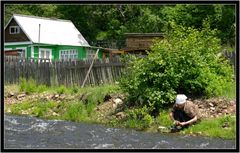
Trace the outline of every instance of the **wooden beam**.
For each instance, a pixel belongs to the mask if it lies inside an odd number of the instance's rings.
[[[94,61],[98,54],[99,50],[98,48],[97,51],[93,59],[88,71],[86,75],[82,85],[81,88],[83,88],[88,77],[93,65]]]

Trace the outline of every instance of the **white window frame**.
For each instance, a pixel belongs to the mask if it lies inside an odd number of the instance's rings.
[[[4,48],[4,51],[12,50],[12,48]]]
[[[52,57],[52,49],[44,48],[39,48],[39,57],[40,59],[50,59],[51,61]],[[44,54],[43,58],[41,58],[41,51],[45,52],[44,53]],[[49,58],[46,57],[46,52],[49,52]]]
[[[10,34],[19,34],[20,32],[20,27],[18,26],[10,26],[9,31]],[[14,27],[14,32],[12,32],[12,30]]]
[[[15,49],[20,49],[25,50],[23,52],[25,53],[23,53],[25,58],[27,57],[27,47],[18,47]]]
[[[76,49],[67,49],[65,50],[60,50],[59,53],[59,59],[61,60],[64,59],[62,60],[71,59],[78,59],[78,50]]]

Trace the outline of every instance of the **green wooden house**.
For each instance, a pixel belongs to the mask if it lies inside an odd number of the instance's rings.
[[[21,49],[22,51],[21,57],[22,56],[26,58],[58,60],[67,59],[86,59],[93,58],[96,52],[97,48],[90,46],[83,36],[77,29],[72,22],[68,20],[64,20],[31,16],[14,14],[5,27],[5,31],[4,36],[5,36],[4,43],[4,51],[10,50]],[[102,52],[101,49],[98,53],[98,58],[102,58]]]

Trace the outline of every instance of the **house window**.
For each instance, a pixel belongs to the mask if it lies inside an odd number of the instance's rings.
[[[39,58],[44,59],[51,59],[52,50],[51,49],[47,49],[41,48],[39,50]]]
[[[60,50],[60,59],[65,59],[63,60],[68,59],[77,59],[78,57],[78,51],[75,49],[71,49],[67,50]]]
[[[20,27],[18,26],[10,26],[10,34],[19,34],[20,32]]]

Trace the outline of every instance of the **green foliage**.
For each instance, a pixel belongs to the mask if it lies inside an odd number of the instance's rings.
[[[73,94],[77,94],[79,91],[79,87],[75,85],[74,84],[71,88],[71,93]]]
[[[37,84],[36,83],[32,78],[27,81],[26,79],[22,78],[20,78],[20,91],[23,91],[27,93],[25,94],[28,94],[33,93],[37,91]]]
[[[42,101],[41,99],[35,100],[35,99],[31,101],[25,101],[21,103],[17,103],[12,105],[8,105],[6,106],[10,109],[13,114],[22,114],[24,112],[30,115],[32,115],[38,117],[42,117],[46,116],[47,111],[55,107],[56,105],[56,103],[52,101]]]
[[[151,126],[152,125],[154,120],[153,119],[151,115],[150,117],[147,107],[142,107],[144,108],[137,108],[132,110],[128,110],[126,113],[127,119],[128,120],[124,121],[125,127],[131,128],[135,128],[141,130],[145,129]]]
[[[169,112],[171,111],[165,110],[161,110],[161,111],[157,117],[156,118],[156,122],[158,125],[165,126],[171,126],[172,125],[172,121],[169,116]]]
[[[67,88],[64,86],[62,85],[60,86],[56,89],[57,94],[58,93],[59,94],[63,94],[67,92]]]
[[[230,100],[236,99],[236,82],[235,81],[231,83],[229,83],[227,84],[222,93],[220,97],[224,97]]]
[[[209,29],[209,24],[205,21],[205,28],[200,31],[196,29],[174,25],[174,21],[171,25],[174,30],[163,40],[156,41],[151,50],[146,58],[128,58],[129,63],[125,74],[120,83],[122,89],[129,94],[129,104],[136,106],[142,106],[146,105],[152,111],[151,114],[155,114],[159,112],[159,109],[163,106],[174,102],[176,94],[183,93],[189,96],[206,96],[208,97],[221,95],[228,84],[232,84],[232,77],[233,71],[226,59],[217,55],[220,51],[220,41],[215,37],[216,31]]]
[[[37,117],[42,117],[46,116],[47,112],[56,106],[56,103],[52,101],[43,101],[39,100],[33,103],[35,103],[35,104],[32,108],[31,112],[28,113],[30,113]]]
[[[19,14],[30,15],[46,17],[60,17],[60,12],[57,12],[57,5],[49,4],[31,5],[32,4],[24,5],[20,4],[22,5],[5,5],[4,20],[4,25],[6,25],[13,14]]]
[[[35,80],[31,78],[28,80],[27,80],[24,78],[20,78],[19,89],[19,91],[24,92],[27,94],[36,93],[41,93],[48,90],[48,87],[45,85],[37,85],[36,81]]]
[[[26,110],[32,107],[32,103],[26,102],[21,102],[23,103],[18,103],[10,105],[6,105],[6,109],[10,109],[11,111],[11,113],[16,114],[21,114],[23,110]]]
[[[119,87],[112,85],[102,85],[104,86],[92,87],[88,87],[82,88],[75,86],[67,88],[65,86],[55,87],[37,86],[34,91],[35,93],[41,89],[45,91],[50,92],[61,94],[75,94],[82,94],[85,96],[84,101],[77,101],[73,100],[69,101],[64,101],[64,100],[59,103],[54,101],[50,101],[42,98],[38,99],[33,99],[29,101],[24,101],[20,103],[9,105],[7,105],[5,110],[10,109],[12,113],[17,114],[22,114],[23,111],[28,114],[43,118],[54,119],[63,119],[73,121],[84,121],[88,122],[90,117],[94,115],[94,111],[96,107],[99,103],[103,102],[104,96],[107,94],[115,93],[119,91]],[[21,88],[25,91],[30,87],[27,86],[34,86],[23,78],[22,80]],[[52,114],[53,112],[59,114],[63,114],[60,116],[56,116]]]
[[[97,104],[102,102],[105,96],[105,95],[113,93],[121,92],[118,86],[112,85],[100,85],[102,86],[91,87],[87,87],[79,89],[79,92],[82,94],[86,94],[88,98],[87,99],[88,102]]]
[[[45,85],[38,85],[37,88],[37,92],[40,93],[41,93],[48,90],[48,87]]]
[[[17,5],[6,5],[4,15],[4,25],[6,25],[11,17],[13,13],[46,17],[53,17],[62,19],[71,20],[79,31],[81,32],[88,42],[99,40],[124,39],[124,33],[139,32],[145,33],[166,32],[171,29],[170,22],[174,22],[178,25],[182,25],[188,27],[203,28],[203,23],[205,20],[209,21],[211,29],[219,29],[218,37],[225,43],[235,44],[235,33],[236,29],[235,12],[235,5],[225,5],[221,4],[205,5],[184,4],[170,5],[125,5],[121,4],[111,5],[58,5],[50,4],[30,5],[32,4],[24,5]]]
[[[88,116],[85,105],[81,102],[73,102],[67,109],[63,116],[63,119],[73,121],[85,121]]]
[[[233,5],[223,5],[221,4],[207,5],[179,4],[175,6],[170,6],[164,7],[162,11],[164,19],[166,23],[165,24],[165,30],[171,30],[171,25],[170,27],[171,22],[175,22],[177,25],[181,25],[187,27],[192,27],[200,29],[203,28],[203,25],[206,20],[210,23],[210,28],[213,29],[218,29],[219,31],[217,35],[220,40],[221,38],[222,43],[229,43],[233,46],[235,44],[234,40],[236,27],[235,26],[235,6]]]

